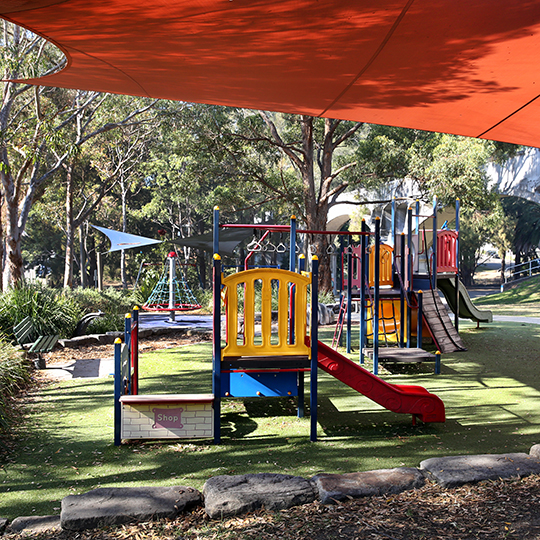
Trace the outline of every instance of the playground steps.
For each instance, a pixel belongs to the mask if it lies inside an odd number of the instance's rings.
[[[427,325],[437,347],[441,353],[450,353],[467,350],[464,345],[448,314],[447,310],[440,297],[437,291],[426,291],[423,295],[423,315],[424,321]]]
[[[440,374],[440,355],[434,354],[419,348],[382,347],[378,349],[378,358],[379,362],[396,363],[412,363],[435,362],[435,374]],[[363,351],[370,359],[373,359],[373,348],[368,348]]]
[[[436,359],[436,355],[434,354],[419,348],[380,347],[378,351],[378,355],[379,361],[384,360],[403,363],[411,363],[429,361],[433,361]],[[373,358],[373,348],[368,348],[363,351],[369,358]]]

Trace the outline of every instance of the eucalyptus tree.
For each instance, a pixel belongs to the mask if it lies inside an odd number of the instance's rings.
[[[103,106],[110,98],[96,93],[33,86],[16,81],[22,78],[57,69],[66,61],[63,55],[54,47],[41,38],[4,20],[2,38],[3,42],[1,64],[3,80],[13,81],[3,83],[3,100],[0,109],[0,176],[2,183],[2,197],[5,205],[6,225],[2,233],[5,243],[4,284],[15,284],[22,278],[23,262],[21,248],[21,242],[32,206],[47,184],[61,169],[65,170],[67,180],[66,199],[66,266],[71,265],[73,240],[72,211],[72,176],[83,147],[92,139],[117,128],[132,125],[137,122],[136,117],[144,113],[152,106],[152,102],[137,102],[136,106],[123,110],[123,114],[112,120],[100,114]],[[115,172],[101,183],[106,192]],[[70,284],[70,270],[66,268],[66,285]],[[99,192],[92,204],[86,206],[86,210],[100,197]]]
[[[206,105],[168,102],[160,102],[158,107],[160,116],[160,127],[151,146],[148,159],[143,165],[146,174],[144,191],[148,200],[141,210],[141,216],[154,223],[156,228],[166,230],[171,238],[186,237],[211,231],[213,206],[219,205],[224,219],[228,221],[243,221],[252,222],[257,215],[263,215],[271,209],[275,212],[281,209],[272,196],[260,185],[255,185],[249,181],[257,171],[254,162],[260,168],[265,161],[265,154],[255,152],[236,136],[236,129],[239,112],[235,109]],[[183,256],[186,262],[195,257],[201,282],[205,286],[207,282],[209,255],[201,252],[194,253],[191,248],[183,248]]]
[[[338,120],[279,114],[261,111],[247,116],[239,124],[238,135],[259,152],[268,152],[272,149],[283,158],[275,156],[272,168],[251,166],[253,172],[249,177],[249,182],[263,186],[269,197],[287,201],[308,230],[326,231],[329,211],[333,206],[341,203],[339,196],[345,192],[362,187],[373,187],[382,182],[403,177],[406,173],[409,160],[408,150],[414,138],[412,130],[391,132],[392,128]],[[331,290],[331,277],[327,249],[329,240],[327,235],[315,235],[311,241],[320,260],[320,290]],[[273,163],[268,155],[264,164]]]
[[[31,207],[37,193],[45,183],[61,166],[67,155],[67,151],[56,159],[51,158],[50,148],[59,134],[56,128],[58,111],[61,107],[60,98],[62,91],[33,86],[13,81],[56,69],[66,61],[56,48],[51,46],[41,38],[28,31],[3,21],[2,43],[0,67],[3,81],[9,81],[2,83],[2,102],[0,108],[0,176],[2,188],[2,201],[5,217],[5,228],[0,231],[2,237],[0,259],[4,261],[2,285],[16,283],[21,279],[23,263],[21,251],[21,241]]]
[[[72,129],[66,129],[66,144],[71,145],[71,151],[68,159],[64,160],[66,200],[65,229],[66,238],[64,286],[70,288],[73,284],[73,269],[75,232],[83,224],[102,201],[115,187],[121,181],[125,182],[130,172],[142,158],[141,148],[154,119],[152,109],[156,102],[146,99],[79,91],[75,91],[71,97],[73,101],[69,109],[70,116],[66,119]]]

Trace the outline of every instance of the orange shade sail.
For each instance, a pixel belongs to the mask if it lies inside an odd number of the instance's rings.
[[[39,84],[143,96],[296,113],[392,125],[506,141],[540,147],[540,1],[469,0],[144,0],[0,0],[0,15],[49,39],[65,52],[69,63],[64,71],[39,80]]]

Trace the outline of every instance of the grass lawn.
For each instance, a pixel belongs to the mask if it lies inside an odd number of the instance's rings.
[[[483,309],[491,309],[496,315],[515,316],[521,316],[540,317],[540,277],[526,281],[517,287],[507,290],[500,294],[490,295],[474,300],[474,304]]]
[[[319,387],[319,442],[309,443],[309,417],[297,419],[293,399],[249,399],[224,402],[222,424],[223,445],[216,446],[210,441],[184,441],[133,443],[117,447],[113,445],[113,379],[81,379],[52,383],[32,394],[27,400],[26,413],[18,429],[19,441],[10,456],[0,466],[0,517],[12,519],[22,515],[43,515],[59,513],[60,501],[65,496],[107,486],[174,485],[183,484],[200,489],[207,478],[215,475],[263,472],[279,472],[309,477],[321,472],[349,472],[401,466],[417,466],[421,460],[437,456],[486,453],[527,452],[532,445],[540,442],[540,354],[540,325],[498,322],[478,328],[462,321],[460,331],[469,351],[443,355],[442,375],[434,376],[432,363],[391,372],[382,369],[381,376],[389,382],[421,385],[441,397],[446,406],[447,420],[445,424],[423,424],[413,427],[409,416],[388,412],[328,375],[321,373]],[[211,344],[198,344],[142,354],[140,393],[207,393],[211,391]],[[321,331],[323,340],[331,339],[331,329]]]

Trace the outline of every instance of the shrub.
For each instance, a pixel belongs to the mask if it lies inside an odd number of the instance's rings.
[[[76,301],[84,313],[88,313],[101,311],[105,314],[101,317],[97,318],[88,326],[86,334],[98,334],[105,333],[109,331],[123,331],[125,323],[125,314],[131,311],[135,305],[142,305],[142,300],[138,291],[128,291],[119,289],[109,288],[104,291],[99,291],[95,289],[87,289],[79,288],[69,292]]]
[[[71,337],[78,321],[82,315],[81,308],[68,292],[55,290],[36,283],[24,283],[8,290],[0,296],[0,329],[6,336],[13,336],[12,327],[27,317],[31,317],[36,331],[40,334],[58,334],[62,337]]]
[[[124,331],[125,325],[125,314],[116,314],[106,313],[103,316],[95,319],[91,322],[87,329],[86,334],[103,334],[114,331]]]
[[[1,441],[9,430],[16,410],[14,407],[14,397],[22,391],[30,382],[30,377],[28,368],[28,364],[20,350],[14,347],[4,340],[0,339],[0,439]]]
[[[88,289],[78,288],[68,292],[69,294],[77,303],[82,311],[86,313],[101,311],[107,314],[124,316],[126,313],[131,311],[134,305],[141,305],[142,301],[140,294],[136,291],[127,291],[119,289],[109,288],[103,291],[99,291],[95,289]]]

